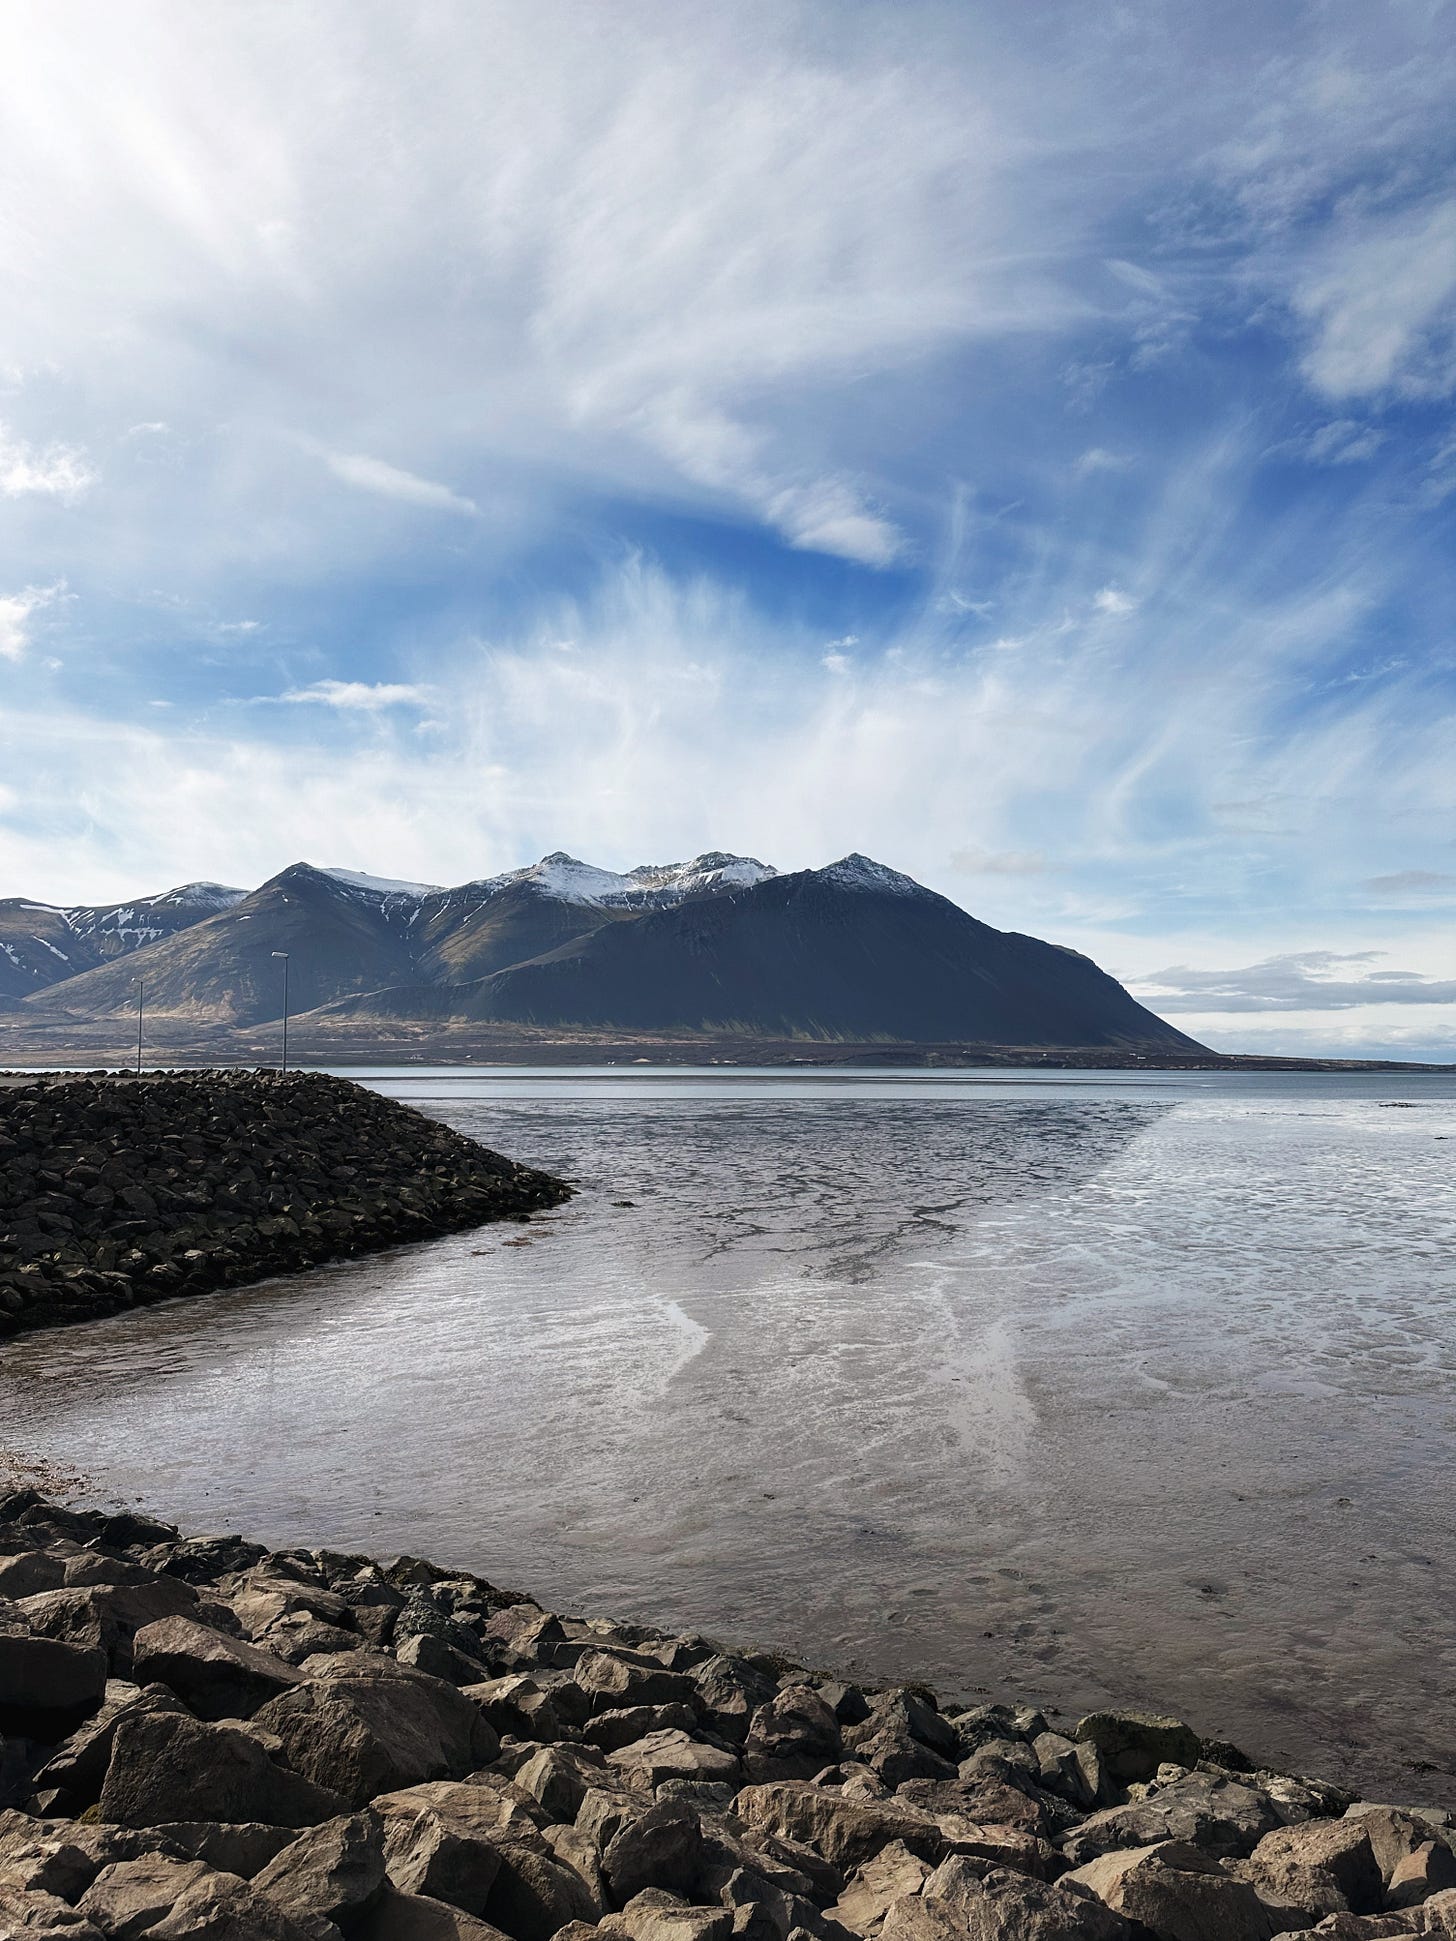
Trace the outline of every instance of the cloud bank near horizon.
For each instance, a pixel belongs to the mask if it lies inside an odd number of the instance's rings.
[[[386,874],[459,881],[565,846],[616,866],[727,844],[791,866],[857,849],[884,856],[996,922],[1072,942],[1126,977],[1183,964],[1168,1004],[1262,1049],[1456,1048],[1448,917],[1455,894],[1451,500],[1456,491],[1456,225],[1450,196],[1456,9],[1445,1],[1197,9],[952,7],[707,9],[631,0],[606,22],[579,0],[399,11],[376,0],[116,10],[83,0],[66,14],[23,3],[0,93],[4,306],[0,366],[0,891],[79,900],[201,876],[255,882],[298,855],[331,855]],[[1429,981],[1418,1003],[1362,971],[1337,1009],[1312,954],[1376,951]]]

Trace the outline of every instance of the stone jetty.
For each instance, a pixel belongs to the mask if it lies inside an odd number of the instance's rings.
[[[564,1183],[510,1161],[412,1109],[341,1079],[314,1072],[214,1071],[131,1077],[107,1074],[33,1078],[0,1087],[0,1336],[114,1313],[161,1299],[210,1291],[504,1218],[522,1218],[568,1197]]]
[[[1356,1801],[1334,1787],[1270,1770],[1176,1719],[1103,1713],[1063,1728],[1025,1706],[943,1707],[924,1686],[876,1690],[803,1669],[781,1657],[599,1619],[558,1615],[474,1576],[419,1560],[267,1548],[237,1536],[188,1537],[141,1514],[77,1511],[22,1490],[0,1503],[0,1935],[263,1941],[1026,1941],[1261,1941],[1307,1932],[1344,1941],[1456,1933],[1456,1857],[1445,1812]]]

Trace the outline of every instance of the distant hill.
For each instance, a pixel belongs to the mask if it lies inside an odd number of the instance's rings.
[[[25,913],[27,953],[0,995],[39,1019],[97,1019],[129,1009],[144,976],[148,1011],[214,1025],[249,1027],[278,1018],[284,970],[275,953],[288,952],[291,1011],[320,1031],[437,1022],[513,1023],[540,1029],[688,1032],[843,1042],[951,1042],[1184,1053],[1202,1048],[1142,1006],[1085,956],[1029,936],[997,931],[906,876],[861,856],[783,876],[758,860],[714,852],[684,864],[650,865],[619,875],[557,853],[530,867],[447,889],[296,863],[248,895],[210,887],[212,908],[192,916],[156,897],[135,910],[166,909],[154,938],[100,962],[101,937],[122,935],[116,923],[86,931],[50,905],[2,905]],[[22,984],[33,959],[49,977]]]

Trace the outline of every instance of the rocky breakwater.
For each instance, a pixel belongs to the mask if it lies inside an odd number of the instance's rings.
[[[875,1691],[703,1639],[551,1613],[480,1579],[405,1557],[383,1563],[322,1551],[270,1551],[236,1537],[188,1538],[143,1516],[72,1511],[22,1491],[0,1504],[0,1935],[391,1941],[1118,1941],[1262,1941],[1307,1931],[1348,1941],[1411,1935],[1456,1937],[1456,1867],[1445,1813],[1356,1802],[1333,1787],[1267,1770],[1174,1719],[1099,1714],[1063,1731],[1035,1711],[1001,1704],[946,1709],[923,1687]]]
[[[0,1090],[0,1336],[109,1314],[161,1299],[209,1291],[502,1218],[521,1218],[568,1197],[564,1183],[514,1163],[415,1111],[344,1080],[317,1073],[203,1072],[136,1078],[109,1075],[35,1079]]]

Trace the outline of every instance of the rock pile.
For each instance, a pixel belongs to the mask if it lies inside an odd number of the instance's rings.
[[[296,1941],[959,1941],[1265,1941],[1303,1931],[1347,1941],[1414,1935],[1456,1938],[1456,1869],[1447,1814],[1356,1803],[1333,1787],[1264,1770],[1174,1720],[1101,1713],[1063,1734],[1030,1709],[990,1704],[948,1714],[923,1687],[871,1691],[753,1652],[550,1612],[474,1577],[405,1557],[384,1564],[323,1551],[269,1551],[236,1537],[186,1538],[150,1518],[64,1510],[27,1490],[0,1501],[0,1935]]]
[[[213,1290],[554,1205],[569,1196],[564,1183],[516,1164],[411,1109],[337,1078],[317,1073],[203,1072],[132,1079],[114,1076],[38,1080],[0,1091],[0,1335],[96,1317],[164,1298]]]

